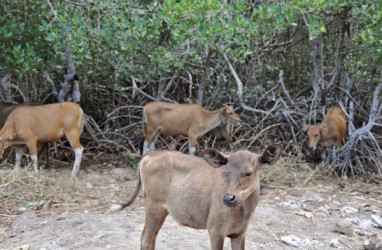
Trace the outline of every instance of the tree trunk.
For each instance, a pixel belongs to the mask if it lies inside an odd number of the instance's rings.
[[[313,39],[312,44],[312,49],[313,69],[314,67],[313,74],[313,80],[312,85],[314,93],[314,105],[315,107],[318,103],[317,104],[318,97],[324,106],[326,102],[326,96],[321,94],[323,89],[324,89],[323,76],[323,52],[322,41],[321,37],[318,37]]]
[[[210,46],[207,51],[207,54],[204,67],[204,71],[202,76],[201,81],[198,88],[197,98],[197,102],[196,102],[200,107],[202,104],[203,98],[205,86],[206,86],[208,71],[210,66],[210,62],[212,53],[212,50]]]
[[[350,24],[348,20],[349,16],[349,10],[345,10],[344,13],[346,19],[343,20],[342,28],[341,28],[338,47],[337,60],[337,74],[335,74],[334,82],[333,82],[336,89],[335,89],[337,96],[341,99],[343,99],[339,97],[340,91],[341,82],[343,81],[344,77],[344,70],[345,60],[348,54],[349,50],[350,42],[351,38],[350,29]]]
[[[65,82],[61,83],[61,88],[59,92],[58,99],[59,102],[70,101],[76,102],[76,103],[80,102],[81,94],[80,90],[79,89],[79,83],[78,81],[79,79],[75,72],[75,67],[72,58],[71,52],[68,46],[66,46],[65,49],[65,54],[68,67],[67,70],[67,74],[64,75],[64,81]]]

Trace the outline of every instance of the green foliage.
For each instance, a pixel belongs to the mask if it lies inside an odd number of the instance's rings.
[[[128,153],[126,153],[126,155],[130,162],[130,164],[133,169],[137,169],[138,167],[138,165],[140,158],[136,155]]]
[[[228,5],[225,1],[213,0],[166,0],[160,1],[80,0],[75,2],[59,1],[43,1],[3,0],[4,4],[0,7],[0,72],[13,74],[21,78],[30,73],[52,72],[61,71],[66,65],[63,48],[68,45],[73,55],[75,64],[85,80],[118,75],[119,79],[112,79],[114,84],[121,86],[132,76],[138,77],[142,82],[153,82],[166,72],[171,73],[177,70],[181,72],[190,72],[195,75],[200,75],[204,68],[206,51],[212,48],[214,61],[223,61],[223,53],[229,54],[230,58],[239,63],[245,63],[249,55],[254,55],[257,49],[265,44],[282,42],[284,34],[298,32],[301,37],[306,35],[310,40],[318,36],[327,35],[330,23],[342,21],[341,16],[345,10],[350,10],[350,19],[345,21],[351,22],[353,29],[353,43],[363,48],[358,54],[357,50],[349,56],[354,66],[363,74],[357,64],[361,63],[363,68],[370,61],[380,63],[382,50],[382,31],[380,27],[382,16],[382,5],[381,1],[329,0],[308,0],[270,1],[262,2],[237,0]],[[335,51],[335,42],[326,48]],[[279,68],[277,60],[269,67]],[[308,53],[300,57],[309,57]]]

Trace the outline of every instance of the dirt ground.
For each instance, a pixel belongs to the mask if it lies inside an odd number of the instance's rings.
[[[141,195],[131,207],[111,215],[105,215],[105,211],[114,203],[125,200],[131,194],[136,182],[136,171],[129,167],[123,162],[105,160],[102,164],[92,164],[92,159],[88,159],[74,182],[70,177],[70,166],[45,170],[37,177],[29,170],[23,170],[17,175],[29,181],[19,182],[14,187],[9,179],[0,182],[0,249],[37,249],[41,250],[74,249],[94,250],[99,249],[139,249],[140,237],[144,221],[144,212],[143,199]],[[307,187],[298,187],[294,185],[281,185],[277,183],[268,183],[262,187],[261,201],[257,208],[255,217],[248,230],[246,240],[246,249],[365,249],[382,249],[373,246],[381,236],[382,229],[377,227],[382,215],[381,182],[377,180],[367,180],[353,179],[341,180],[327,176],[326,180],[317,181]],[[195,230],[179,225],[169,216],[159,234],[157,241],[157,250],[175,249],[209,249],[209,238],[206,230]],[[0,175],[9,177],[13,174],[10,167],[0,169]],[[28,190],[39,193],[38,197],[27,196]],[[226,239],[224,249],[230,249],[229,239]],[[4,195],[14,189],[13,195]],[[285,243],[289,236],[291,243]]]

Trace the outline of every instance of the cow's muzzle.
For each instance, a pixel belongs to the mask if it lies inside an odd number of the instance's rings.
[[[229,194],[225,194],[223,200],[225,204],[226,205],[230,207],[236,206],[237,205],[237,201],[235,195]]]
[[[306,155],[309,157],[311,157],[315,155],[315,149],[314,149],[310,147],[308,147],[306,151]]]

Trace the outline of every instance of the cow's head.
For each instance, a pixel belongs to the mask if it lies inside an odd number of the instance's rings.
[[[220,116],[223,123],[226,124],[231,124],[235,126],[235,125],[239,125],[241,121],[240,117],[236,114],[233,107],[225,105],[223,108],[221,108]]]
[[[5,149],[11,145],[11,142],[15,139],[16,135],[16,133],[14,133],[10,135],[5,137],[0,136],[0,158],[1,158],[3,154]]]
[[[264,164],[272,165],[277,161],[281,154],[282,150],[282,144],[273,144],[266,149],[262,155],[255,154],[248,151],[239,151],[230,155],[226,155],[213,149],[202,150],[201,155],[207,162],[210,166],[217,168],[222,167],[224,168],[224,172],[227,178],[228,187],[223,198],[223,202],[228,206],[232,207],[240,204],[244,201],[254,192],[260,188],[260,181],[259,177],[260,171],[260,167]]]
[[[321,132],[320,125],[305,125],[304,123],[303,128],[303,130],[307,131],[308,138],[309,144],[308,142],[308,147],[314,150],[316,150],[318,144],[321,139]]]

